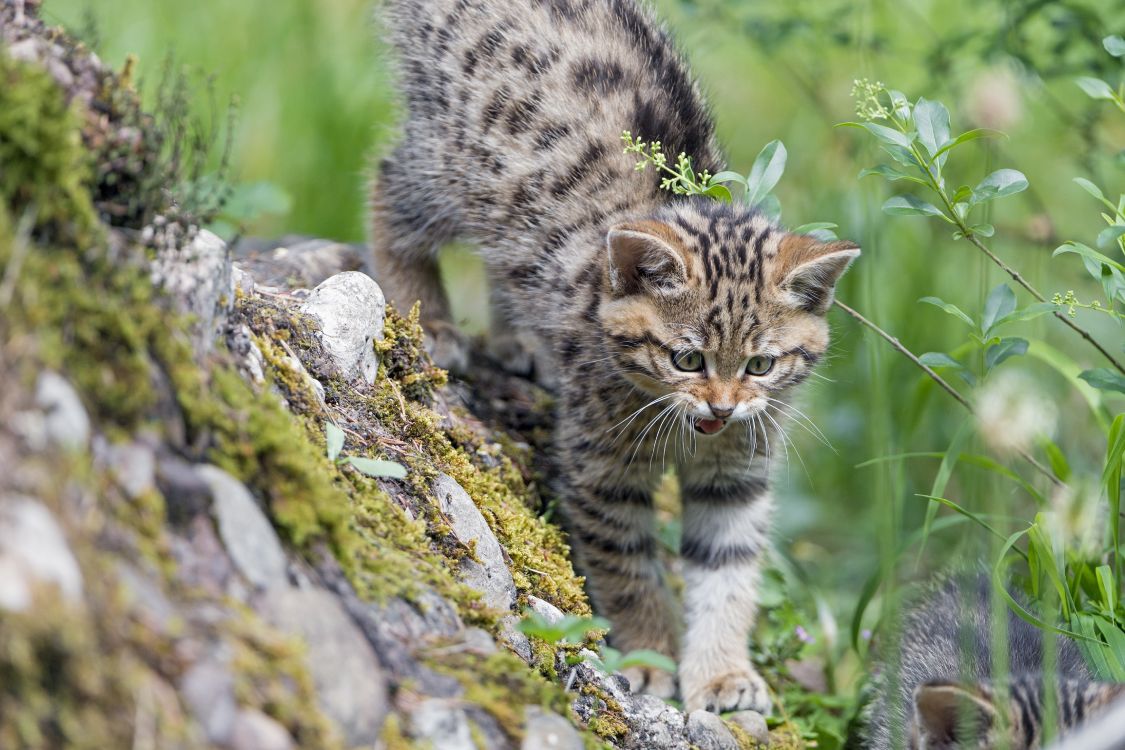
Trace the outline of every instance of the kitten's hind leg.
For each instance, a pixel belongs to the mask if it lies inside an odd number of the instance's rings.
[[[464,338],[450,319],[448,299],[442,286],[437,263],[437,253],[441,246],[456,236],[457,226],[456,214],[448,199],[425,200],[426,190],[412,186],[410,172],[399,164],[411,164],[407,155],[396,155],[383,161],[371,193],[370,227],[376,277],[386,296],[405,315],[416,301],[421,303],[421,322],[427,336],[427,345],[436,365],[457,372],[464,372],[467,366],[467,349]]]

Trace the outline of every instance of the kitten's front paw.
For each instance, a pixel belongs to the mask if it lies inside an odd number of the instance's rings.
[[[662,699],[671,699],[675,693],[675,683],[673,675],[665,671],[649,667],[631,667],[621,672],[629,682],[632,692],[653,695]]]
[[[444,321],[431,321],[424,324],[425,336],[425,346],[435,364],[439,367],[455,374],[464,374],[468,369],[468,344],[465,336],[451,323]]]
[[[768,716],[772,709],[772,704],[767,686],[763,678],[752,669],[729,672],[697,685],[683,684],[685,712],[689,713],[695,710],[702,709],[716,713],[728,711],[751,709]]]

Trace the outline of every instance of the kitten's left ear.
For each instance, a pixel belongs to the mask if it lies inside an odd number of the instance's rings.
[[[984,685],[943,682],[932,682],[917,687],[914,694],[915,712],[915,724],[918,732],[929,740],[925,747],[964,746],[977,746],[973,744],[986,738],[997,724],[998,714],[992,699],[991,689]]]
[[[835,284],[854,259],[860,255],[860,249],[855,243],[848,241],[821,242],[807,235],[786,235],[781,241],[778,252],[778,286],[789,302],[795,306],[816,314],[824,314],[833,303]]]

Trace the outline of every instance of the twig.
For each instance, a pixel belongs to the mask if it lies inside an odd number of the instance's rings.
[[[925,373],[944,390],[963,406],[970,414],[975,416],[975,412],[970,402],[937,373],[923,362],[907,348],[896,338],[838,299],[833,304],[884,339],[897,351],[904,355]],[[1020,449],[1018,453],[1023,459],[1057,486],[1061,487],[1066,485],[1053,472],[1024,450]]]
[[[1046,302],[1046,298],[1042,295],[1013,268],[1009,266],[997,256],[972,233],[966,232],[965,237],[994,263],[1008,274],[1014,281],[1025,289],[1040,302]],[[1125,375],[1125,367],[1083,328],[1070,319],[1068,315],[1056,310],[1053,315],[1067,325],[1094,347],[1121,373]]]

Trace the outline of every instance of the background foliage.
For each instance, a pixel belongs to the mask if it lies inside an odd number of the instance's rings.
[[[1026,175],[1027,189],[976,209],[973,221],[995,229],[986,245],[1050,298],[1073,290],[1080,303],[1107,297],[1086,261],[1052,252],[1068,240],[1097,249],[1106,211],[1074,177],[1098,185],[1113,208],[1125,184],[1125,117],[1086,76],[1118,90],[1123,66],[1101,40],[1125,29],[1123,0],[968,0],[885,2],[877,0],[661,0],[657,5],[677,33],[711,97],[732,168],[745,174],[764,144],[779,138],[789,152],[785,175],[775,189],[788,225],[833,221],[840,236],[859,241],[865,254],[844,279],[840,297],[936,367],[978,410],[974,421],[911,362],[836,310],[833,355],[799,404],[827,436],[831,450],[795,426],[789,463],[779,469],[781,561],[772,577],[763,666],[789,682],[810,682],[801,665],[824,664],[822,696],[788,692],[783,707],[801,716],[822,747],[836,746],[861,684],[868,632],[888,608],[895,585],[956,559],[1015,560],[1005,567],[1035,600],[1036,615],[1104,641],[1091,655],[1103,671],[1125,668],[1115,527],[1121,475],[1106,464],[1114,417],[1125,409],[1125,395],[1078,380],[1078,372],[1107,366],[1102,357],[1051,315],[1011,323],[1001,335],[1029,341],[1027,352],[988,360],[979,325],[1010,305],[999,285],[1008,281],[1018,309],[1036,302],[940,219],[885,214],[881,208],[893,194],[925,195],[913,185],[857,176],[862,169],[890,161],[876,137],[834,125],[856,119],[853,79],[883,80],[915,104],[920,96],[949,108],[953,133],[988,127],[1008,134],[964,144],[944,166],[951,192],[1004,168]],[[361,241],[366,166],[394,132],[393,94],[367,0],[197,0],[46,0],[45,17],[81,31],[114,65],[136,52],[141,80],[157,79],[169,50],[194,78],[212,75],[213,112],[238,99],[231,172],[240,184],[233,219],[255,234],[305,233]],[[1122,361],[1125,338],[1120,322],[1102,312],[1077,308],[1073,319]],[[481,329],[485,313],[478,285],[452,290],[469,328]],[[1067,483],[1062,491],[1019,457],[1023,449]],[[975,330],[920,298],[938,297],[971,317]],[[1125,263],[1117,238],[1098,251]],[[873,603],[856,619],[857,602]]]

